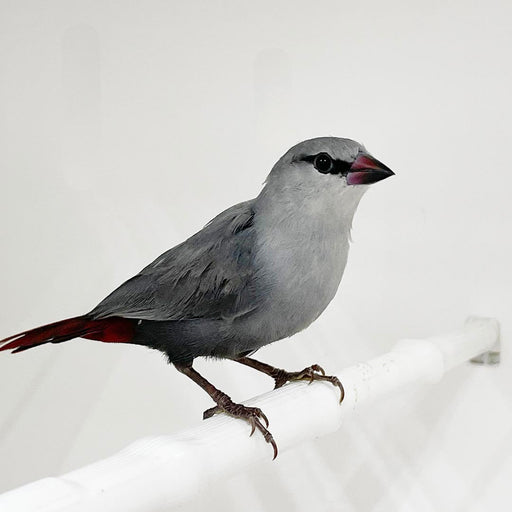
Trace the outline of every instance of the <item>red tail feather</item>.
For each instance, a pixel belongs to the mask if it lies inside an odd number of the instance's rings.
[[[136,324],[135,320],[118,317],[112,317],[103,319],[95,320],[85,316],[81,316],[64,320],[23,332],[0,341],[0,351],[9,350],[14,349],[12,353],[19,352],[46,343],[57,343],[80,337],[106,342],[130,343],[133,338]]]

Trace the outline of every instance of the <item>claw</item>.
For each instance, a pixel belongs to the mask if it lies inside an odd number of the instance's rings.
[[[273,448],[273,459],[274,461],[278,454],[278,450],[277,445],[272,435],[261,423],[258,418],[253,418],[255,427],[261,432],[266,442],[270,444]]]
[[[275,460],[278,454],[278,450],[277,445],[273,439],[272,439],[270,444],[272,445],[274,452],[273,459],[271,460]]]
[[[279,375],[274,376],[275,382],[275,389],[280,387],[287,382],[307,380],[309,385],[316,380],[325,381],[329,382],[340,389],[341,396],[340,397],[340,403],[344,400],[344,390],[343,386],[337,377],[333,376],[327,376],[323,368],[319,364],[314,364],[298,372],[287,372],[283,370],[276,370]]]
[[[273,459],[271,460],[275,460],[278,454],[278,448],[276,443],[273,437],[269,432],[268,434],[270,435],[264,435],[264,437],[267,443],[271,444],[271,445],[273,448]]]
[[[326,375],[324,370],[320,365],[316,364],[312,365],[311,368],[315,371],[320,373],[324,376]]]
[[[260,410],[259,413],[260,413],[259,415],[265,422],[266,428],[270,427],[269,426],[269,421],[266,415]]]
[[[278,451],[277,445],[272,435],[267,429],[269,425],[269,421],[267,417],[260,408],[252,407],[248,407],[241,404],[237,404],[228,399],[218,403],[218,405],[207,410],[203,414],[203,419],[209,418],[218,413],[223,412],[237,418],[244,419],[250,424],[251,428],[250,437],[254,434],[257,428],[261,432],[266,442],[270,444],[273,448],[273,460],[277,457]],[[264,426],[260,419],[266,424]]]
[[[343,401],[345,394],[344,388],[340,380],[336,378],[336,381],[338,381],[334,384],[337,385],[340,390],[340,398],[339,403],[341,404]]]

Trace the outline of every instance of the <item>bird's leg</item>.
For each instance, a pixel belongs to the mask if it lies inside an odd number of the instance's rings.
[[[288,382],[294,381],[307,380],[311,383],[316,380],[325,381],[329,382],[340,389],[340,404],[344,399],[344,389],[339,379],[335,376],[331,376],[325,375],[323,368],[316,364],[310,366],[300,371],[294,372],[288,372],[282,369],[274,367],[251,358],[245,357],[235,359],[235,361],[260,371],[268,375],[274,379],[275,383],[275,389],[281,387]]]
[[[192,368],[192,365],[181,365],[174,363],[175,366],[179,371],[187,376],[206,391],[216,403],[216,407],[206,410],[203,414],[203,419],[207,419],[219,412],[223,412],[233,417],[243,419],[249,423],[251,427],[251,431],[250,435],[251,437],[257,428],[261,432],[267,443],[272,445],[274,452],[274,460],[278,453],[277,445],[272,435],[267,429],[269,423],[265,414],[258,408],[245,406],[241,404],[234,403],[228,395],[219,390]],[[265,422],[265,426],[261,423]]]

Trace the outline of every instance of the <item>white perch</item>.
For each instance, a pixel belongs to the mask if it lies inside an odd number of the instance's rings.
[[[5,512],[111,512],[147,512],[168,510],[192,497],[214,482],[239,472],[248,465],[262,460],[271,466],[272,450],[258,433],[249,438],[249,426],[244,422],[221,415],[210,419],[191,429],[174,435],[145,438],[135,442],[113,456],[58,477],[49,477],[26,485],[0,495],[0,511]],[[471,317],[460,331],[427,339],[400,341],[393,350],[377,358],[345,369],[337,373],[345,389],[345,398],[341,406],[338,402],[339,390],[328,383],[317,382],[310,386],[302,382],[291,384],[247,401],[249,405],[261,407],[269,418],[271,430],[281,453],[299,443],[340,429],[343,418],[364,402],[396,391],[407,384],[438,381],[449,369],[489,352],[491,357],[474,359],[478,362],[498,362],[499,326],[497,320]]]

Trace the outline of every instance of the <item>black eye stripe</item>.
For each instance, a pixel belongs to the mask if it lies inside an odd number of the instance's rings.
[[[322,152],[314,155],[308,155],[301,158],[301,160],[314,164],[317,157],[324,155],[328,156],[332,162],[332,167],[327,171],[318,171],[323,173],[345,175],[348,173],[353,162],[348,162],[338,159],[333,159],[326,153]]]

